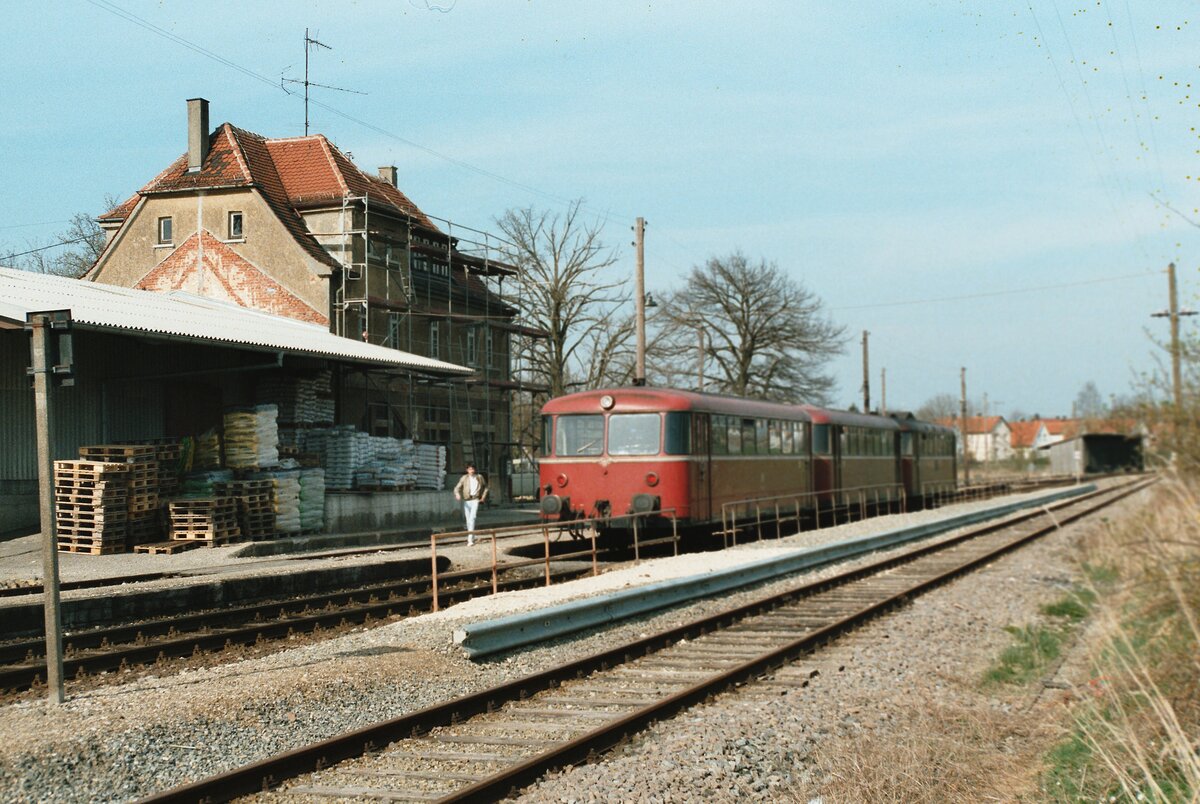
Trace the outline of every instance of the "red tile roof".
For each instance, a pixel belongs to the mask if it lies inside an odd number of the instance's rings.
[[[124,220],[142,195],[224,187],[257,187],[279,219],[307,252],[320,262],[337,268],[339,264],[310,234],[299,213],[300,209],[318,204],[339,203],[346,194],[369,197],[371,204],[412,218],[417,225],[435,232],[439,231],[430,219],[401,191],[382,179],[366,174],[321,134],[293,138],[269,139],[224,122],[210,137],[210,149],[200,170],[189,174],[187,153],[183,154],[127,201],[101,216],[99,220]]]
[[[1028,448],[1032,447],[1036,439],[1038,432],[1042,425],[1042,422],[1035,420],[1033,421],[1024,421],[1010,422],[1009,425],[1011,433],[1011,445],[1016,448]]]
[[[1079,424],[1076,419],[1046,419],[1041,421],[1046,427],[1049,434],[1055,436],[1072,437],[1079,429]]]

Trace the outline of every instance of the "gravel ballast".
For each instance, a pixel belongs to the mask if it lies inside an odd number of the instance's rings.
[[[0,708],[0,789],[8,800],[119,801],[132,799],[556,665],[612,645],[615,641],[660,630],[795,583],[789,580],[625,622],[600,634],[561,640],[486,662],[471,663],[452,645],[452,630],[462,622],[525,610],[572,597],[690,574],[780,549],[838,540],[960,513],[988,502],[855,523],[776,541],[754,543],[730,552],[654,560],[573,583],[474,600],[443,612],[407,619],[264,657],[90,690],[60,706],[27,700]],[[857,633],[847,645],[863,653],[841,673],[822,674],[810,688],[721,714],[722,699],[662,724],[605,762],[559,775],[530,791],[530,801],[589,800],[586,791],[610,791],[629,800],[707,800],[727,795],[770,797],[771,790],[803,781],[803,760],[815,739],[842,721],[834,701],[849,701],[853,690],[955,690],[944,677],[967,678],[1005,642],[1004,625],[1023,622],[1069,578],[1069,529],[987,568],[983,573],[928,595],[893,617]],[[864,640],[873,629],[883,629],[889,639]],[[990,600],[986,610],[973,610],[977,599]],[[1024,576],[1024,567],[1036,568],[1035,577]]]

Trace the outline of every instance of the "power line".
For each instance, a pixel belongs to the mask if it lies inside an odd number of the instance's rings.
[[[570,205],[573,200],[531,186],[440,152],[349,114],[328,104],[309,98],[309,104],[319,107],[345,120],[464,169],[514,188],[522,190],[563,205]],[[91,4],[137,25],[157,35],[279,90],[292,97],[297,96],[280,85],[275,79],[271,79],[158,26],[106,0],[87,0]],[[614,219],[614,213],[581,205],[604,222]]]
[[[4,257],[5,260],[10,260],[14,258],[23,256],[63,246],[83,242],[89,238],[85,236],[70,240],[64,241],[33,249],[23,252],[10,254]]]
[[[933,298],[836,307],[828,308],[832,311],[837,311],[867,309],[937,303],[987,298],[1033,292],[1070,288],[1138,278],[1145,278],[1151,274],[1145,272],[1136,274],[1108,277],[1069,283],[995,291],[982,293]]]
[[[68,223],[71,222],[68,220],[57,220],[53,221],[49,221],[20,224],[15,224],[0,226],[0,230],[3,230],[19,228],[25,228],[38,226],[53,225]]]

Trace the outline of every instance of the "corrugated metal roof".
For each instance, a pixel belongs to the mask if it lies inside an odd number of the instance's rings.
[[[70,309],[73,320],[79,324],[165,336],[181,337],[236,346],[248,346],[412,370],[431,374],[463,376],[474,373],[471,368],[334,335],[322,327],[179,291],[163,293],[114,286],[5,268],[0,268],[0,317],[23,323],[29,312]]]

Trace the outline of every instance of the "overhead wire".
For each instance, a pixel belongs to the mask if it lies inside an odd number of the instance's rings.
[[[902,300],[897,301],[835,307],[830,307],[831,311],[855,310],[928,304],[970,300],[1078,287],[1134,279],[1142,279],[1162,273],[1159,269],[1132,274],[1105,277],[1075,282],[1045,285],[1033,287],[1015,288],[988,292],[922,299]]]

